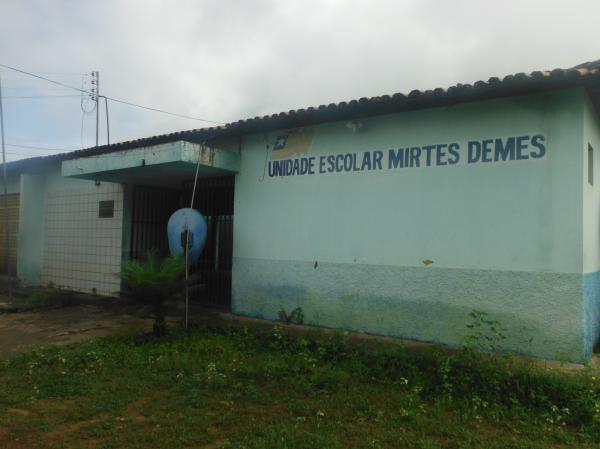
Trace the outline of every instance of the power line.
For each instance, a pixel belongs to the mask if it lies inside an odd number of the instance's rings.
[[[6,152],[7,155],[27,156],[28,157],[44,157],[43,155],[29,154],[13,152]]]
[[[31,145],[15,144],[11,144],[7,143],[4,145],[11,147],[20,148],[31,149],[47,151],[76,151],[72,149],[62,148],[54,148],[35,146]]]
[[[36,74],[29,72],[24,71],[13,67],[0,64],[0,67],[4,67],[14,71],[20,73],[40,79],[60,86],[74,90],[81,91],[81,92],[90,93],[88,92],[83,90],[63,83],[58,81],[52,80]]]
[[[55,87],[57,88],[51,87],[29,86],[30,87],[20,86],[15,86],[11,87],[3,87],[4,90],[24,90],[45,91],[58,91],[58,92],[71,90],[70,89],[62,87]]]
[[[31,95],[29,96],[5,96],[2,98],[7,99],[32,99],[51,98],[78,98],[81,96],[79,95]]]
[[[135,107],[156,112],[167,114],[173,116],[194,120],[216,124],[223,125],[226,123],[216,121],[203,119],[190,116],[183,114],[175,113],[155,108],[139,105],[122,100],[120,100],[106,96],[107,99],[115,102]]]
[[[75,76],[89,76],[89,74],[85,73],[64,72],[32,72],[38,75],[56,75]],[[0,70],[0,73],[11,73],[9,72]]]
[[[114,98],[107,96],[102,96],[109,100],[134,107],[179,117],[199,121],[223,125],[225,123],[191,116],[183,114],[176,113],[156,108],[145,106]],[[54,84],[80,92],[93,95],[95,93],[82,89],[54,80],[29,72],[9,66],[0,63],[0,66],[17,72],[43,80]]]

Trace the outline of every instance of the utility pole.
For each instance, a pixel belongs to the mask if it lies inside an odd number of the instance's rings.
[[[107,145],[110,145],[110,137],[109,118],[108,105],[108,101],[107,97],[103,96],[103,97],[105,101],[106,121],[107,139]]]
[[[99,90],[99,71],[92,71],[91,74],[92,78],[91,82],[92,86],[91,90],[92,94],[92,99],[96,104],[96,146],[97,148],[99,144],[99,97],[100,99]]]
[[[8,293],[9,299],[12,299],[12,281],[10,269],[10,235],[9,226],[8,207],[7,184],[6,159],[5,146],[4,120],[3,115],[2,87],[0,78],[0,129],[1,137],[2,157],[3,179],[3,187],[4,199],[3,203],[4,209],[4,217],[5,235],[6,245],[5,245],[7,257],[6,262],[6,267],[8,278]]]

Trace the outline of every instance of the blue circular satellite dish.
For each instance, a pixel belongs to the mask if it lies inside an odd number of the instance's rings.
[[[187,238],[187,233],[189,233],[188,248],[189,246],[189,262],[193,263],[197,261],[203,249],[207,235],[207,225],[206,220],[202,214],[195,209],[187,208],[183,208],[174,212],[169,219],[167,230],[169,243],[169,247],[171,254],[185,254],[185,247]]]

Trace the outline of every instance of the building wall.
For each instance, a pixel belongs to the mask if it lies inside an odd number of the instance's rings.
[[[583,178],[582,182],[583,196],[583,271],[584,299],[583,318],[585,337],[586,351],[590,351],[598,344],[600,337],[600,118],[587,96],[584,105],[584,134],[581,151],[583,155]],[[588,181],[588,152],[591,145],[593,153],[593,185]]]
[[[20,177],[20,204],[17,265],[17,278],[25,285],[37,285],[41,284],[44,243],[45,206],[45,187],[46,175],[22,173]]]
[[[92,181],[79,180],[62,177],[58,171],[47,174],[45,182],[44,203],[44,232],[41,282],[84,292],[93,292],[104,295],[115,295],[120,289],[121,249],[123,220],[123,190],[120,184],[102,182],[98,186]],[[98,218],[99,201],[114,200],[114,218]]]
[[[298,176],[270,177],[269,167],[278,133],[249,136],[242,145],[242,167],[236,179],[233,286],[233,312],[276,320],[279,310],[303,307],[306,323],[455,345],[463,344],[471,310],[482,310],[506,328],[505,350],[579,361],[589,356],[582,323],[582,238],[582,149],[584,91],[575,89],[553,93],[510,98],[361,119],[355,133],[345,121],[317,126],[307,156],[323,156],[381,150],[455,142],[460,145],[460,162],[454,165],[388,169],[385,160],[381,170],[341,172]],[[546,152],[544,158],[488,163],[466,163],[467,141],[538,134],[546,137]]]
[[[9,174],[7,177],[7,193],[10,194],[15,193],[19,193],[20,191],[20,175]],[[3,193],[3,187],[1,183],[0,184],[0,194]]]

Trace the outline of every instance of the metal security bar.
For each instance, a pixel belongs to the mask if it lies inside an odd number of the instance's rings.
[[[200,178],[198,182],[194,208],[200,211],[206,218],[208,226],[207,240],[202,254],[198,263],[192,267],[192,273],[198,274],[205,288],[195,293],[192,299],[210,306],[229,310],[231,303],[231,277],[233,246],[233,212],[234,190],[234,177],[222,177],[218,178]],[[188,204],[191,199],[191,193],[192,183],[184,183],[184,204]]]
[[[193,207],[200,211],[206,218],[208,227],[207,240],[199,262],[191,267],[191,273],[197,275],[200,284],[191,289],[190,299],[194,302],[229,311],[231,302],[231,277],[233,246],[233,219],[234,177],[221,177],[219,178],[199,178]],[[192,181],[185,181],[181,190],[144,186],[133,186],[131,250],[131,258],[141,259],[152,249],[163,257],[169,255],[167,232],[168,219],[173,212],[181,207],[189,207],[192,191]]]
[[[181,191],[177,190],[145,186],[133,186],[131,254],[132,259],[142,259],[150,251],[156,251],[160,257],[166,257],[169,253],[167,234],[167,223],[171,214],[180,208]]]
[[[8,194],[5,199],[4,195],[0,195],[0,227],[0,274],[7,275],[15,275],[17,262],[18,244],[19,210],[20,194]],[[8,234],[5,230],[8,223]],[[4,217],[6,213],[9,217]],[[8,235],[9,241],[6,240]]]

